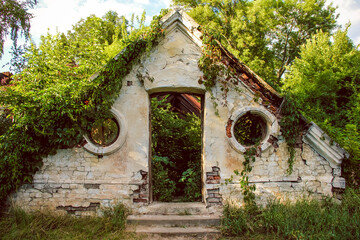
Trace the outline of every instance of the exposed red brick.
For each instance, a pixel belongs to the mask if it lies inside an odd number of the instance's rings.
[[[209,184],[219,184],[220,182],[220,180],[206,180],[206,183]]]
[[[234,120],[229,119],[227,124],[226,127],[226,133],[227,137],[231,138],[232,136],[231,129],[233,121]]]
[[[2,72],[4,73],[0,73],[0,84],[1,86],[5,86],[9,85],[12,79],[11,80],[12,73],[8,72]]]
[[[242,79],[246,80],[250,79],[249,78],[244,72],[241,76]]]
[[[220,180],[220,176],[209,176],[208,175],[207,180]]]

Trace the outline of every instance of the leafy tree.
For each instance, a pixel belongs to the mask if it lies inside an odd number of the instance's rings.
[[[17,41],[19,34],[24,35],[27,40],[29,36],[30,24],[30,20],[33,16],[28,11],[29,8],[33,8],[34,5],[37,4],[37,0],[0,0],[0,58],[2,57],[4,44],[6,38],[10,33],[10,37],[13,42],[14,49],[17,50]]]
[[[300,56],[294,62],[284,80],[283,90],[289,93],[297,104],[298,107],[307,118],[317,123],[327,132],[351,154],[350,160],[344,163],[349,182],[355,184],[360,184],[360,108],[360,63],[360,51],[355,47],[347,36],[347,30],[344,31],[338,30],[334,35],[332,40],[330,34],[320,31],[309,40],[301,49]]]
[[[101,18],[94,16],[96,15],[91,15],[85,19],[80,20],[78,23],[73,26],[73,30],[68,33],[69,36],[78,40],[85,40],[96,39],[103,45],[111,45],[115,39],[122,39],[123,34],[122,29],[123,22],[128,23],[124,17],[119,17],[117,13],[113,11],[109,11]]]
[[[226,46],[233,54],[273,85],[280,85],[286,67],[290,65],[299,53],[300,46],[306,42],[317,30],[321,29],[325,32],[330,32],[336,25],[336,21],[335,8],[330,5],[325,7],[325,0],[260,0],[253,1],[247,0],[227,0],[223,1],[217,0],[175,0],[174,3],[191,7],[189,14],[201,25],[212,32],[216,36],[221,39],[222,44]]]

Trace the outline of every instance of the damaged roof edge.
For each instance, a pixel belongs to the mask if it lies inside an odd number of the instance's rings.
[[[332,168],[340,168],[343,158],[349,158],[349,153],[341,147],[335,142],[317,125],[313,122],[311,122],[311,126],[303,137],[303,141],[308,144],[319,154],[327,160]]]
[[[259,82],[262,87],[263,87],[278,98],[284,98],[274,89],[264,80],[254,72],[245,64],[238,59],[228,50],[217,40],[216,40],[222,51],[235,63],[241,68],[244,70],[256,80]]]
[[[180,21],[187,27],[191,30],[194,29],[198,29],[198,28],[200,25],[185,12],[179,8],[174,8],[176,9],[171,9],[165,16],[161,18],[160,22],[161,22],[163,28],[166,28],[174,22],[176,21]]]

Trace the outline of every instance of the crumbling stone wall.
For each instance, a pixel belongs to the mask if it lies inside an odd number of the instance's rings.
[[[81,148],[61,150],[55,155],[47,157],[43,161],[43,166],[34,176],[33,183],[23,185],[13,197],[18,205],[30,210],[43,209],[51,209],[60,212],[65,212],[77,215],[87,215],[96,213],[100,207],[105,207],[113,205],[120,201],[130,206],[134,202],[147,202],[148,198],[148,183],[147,172],[142,170],[127,174],[112,163],[112,159],[105,156],[101,158],[87,152]]]
[[[248,174],[250,184],[256,184],[256,201],[261,204],[265,204],[271,199],[288,200],[293,201],[301,197],[308,196],[318,198],[325,196],[333,196],[334,192],[342,191],[345,187],[345,180],[341,176],[341,169],[340,164],[335,163],[324,157],[330,157],[323,152],[334,152],[338,150],[338,147],[329,145],[326,141],[321,140],[317,143],[307,141],[306,138],[311,133],[305,132],[299,135],[295,149],[296,151],[292,173],[288,174],[289,163],[288,165],[289,154],[286,142],[282,136],[280,127],[278,126],[274,133],[276,136],[270,135],[265,150],[258,146],[255,158],[255,162],[251,163],[252,171]],[[204,152],[206,160],[204,164],[204,169],[211,169],[215,166],[221,170],[219,177],[220,181],[215,182],[211,181],[206,181],[206,189],[219,189],[219,196],[221,196],[223,201],[233,201],[242,204],[243,198],[239,182],[239,178],[234,174],[234,170],[243,171],[244,154],[227,140],[231,137],[231,124],[233,124],[231,116],[237,112],[237,109],[247,108],[256,109],[262,109],[261,111],[270,111],[261,105],[261,100],[255,100],[255,96],[244,86],[239,93],[229,90],[226,101],[221,96],[221,91],[217,92],[218,105],[217,109],[220,114],[216,115],[214,105],[208,97],[204,98],[208,100],[205,104],[207,108],[204,121],[204,133],[205,137]],[[207,191],[206,198],[213,202],[211,191]],[[315,144],[321,145],[322,152],[314,148]],[[340,151],[339,160],[347,154],[343,151]],[[212,172],[205,172],[204,178],[208,179]],[[225,183],[233,176],[234,180],[230,183]],[[314,124],[315,129],[319,128]],[[275,118],[274,122],[279,120]]]

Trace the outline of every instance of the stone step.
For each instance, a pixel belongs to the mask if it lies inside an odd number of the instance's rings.
[[[207,208],[205,204],[200,202],[154,202],[152,203],[146,207],[146,214],[153,215],[207,215],[213,213],[212,211]]]
[[[188,239],[218,239],[221,235],[221,231],[214,227],[163,227],[155,226],[157,227],[151,226],[134,226],[126,229],[129,231],[134,232],[137,234],[144,235],[149,238],[144,237],[140,238],[143,239]],[[166,238],[160,238],[164,236]]]
[[[130,215],[127,219],[127,223],[139,226],[144,226],[179,227],[195,227],[200,226],[204,227],[213,226],[220,226],[221,220],[220,215]]]

